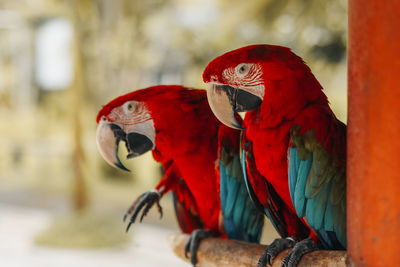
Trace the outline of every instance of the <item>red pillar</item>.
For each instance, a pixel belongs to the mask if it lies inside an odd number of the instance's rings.
[[[400,0],[349,0],[349,76],[348,87],[349,97],[348,140],[347,200],[348,228],[348,253],[350,262],[356,266],[400,266]]]

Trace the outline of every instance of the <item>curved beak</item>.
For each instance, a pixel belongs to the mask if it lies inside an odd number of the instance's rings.
[[[223,85],[219,85],[211,83],[207,83],[207,96],[209,104],[214,114],[221,122],[230,127],[235,129],[244,130],[244,128],[239,124],[235,118],[235,108],[232,104],[230,95],[232,95],[233,91]]]
[[[129,171],[121,162],[118,156],[118,145],[121,140],[126,141],[126,135],[122,128],[115,124],[103,121],[100,121],[96,132],[96,141],[98,149],[100,153],[107,163],[117,168],[121,169],[125,171]]]

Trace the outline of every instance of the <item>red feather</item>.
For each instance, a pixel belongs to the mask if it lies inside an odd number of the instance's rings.
[[[176,195],[180,202],[177,208],[177,215],[183,231],[190,231],[197,227],[188,224],[195,224],[187,215],[189,211],[193,216],[199,216],[205,228],[211,229],[215,233],[224,234],[220,228],[219,216],[221,212],[218,186],[219,182],[215,170],[218,147],[218,129],[221,124],[215,117],[208,105],[205,91],[190,89],[180,86],[156,86],[140,90],[118,97],[103,107],[97,117],[97,122],[103,116],[107,116],[112,109],[132,100],[144,102],[152,117],[156,133],[155,148],[153,152],[154,159],[162,164],[165,170],[165,175],[157,187],[167,190],[176,190]],[[227,130],[233,134],[238,131],[231,129]],[[182,228],[182,221],[186,225]],[[184,208],[185,212],[179,212]]]
[[[290,209],[295,213],[289,192],[288,179],[288,163],[287,152],[290,145],[290,129],[295,125],[301,126],[301,134],[313,129],[316,139],[321,143],[328,153],[334,153],[345,165],[345,136],[343,130],[343,124],[337,120],[329,107],[327,98],[323,92],[321,86],[302,59],[293,53],[289,48],[269,45],[253,45],[234,50],[219,56],[209,63],[203,74],[203,79],[206,83],[211,82],[223,84],[227,84],[224,77],[224,70],[233,69],[241,63],[249,63],[258,64],[262,69],[262,79],[265,89],[263,101],[260,107],[247,112],[244,121],[244,134],[246,139],[252,142],[256,168],[261,174],[266,179],[271,183],[279,195]],[[256,186],[261,181],[253,181],[255,192],[259,199],[264,200],[265,189]]]

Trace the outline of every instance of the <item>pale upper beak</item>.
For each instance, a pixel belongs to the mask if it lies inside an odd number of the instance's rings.
[[[138,156],[154,148],[155,132],[153,124],[151,120],[146,121],[142,123],[136,124],[130,128],[121,126],[115,123],[111,123],[105,120],[101,120],[97,128],[96,137],[96,141],[98,149],[103,158],[111,165],[126,171],[130,171],[121,162],[118,156],[119,141],[124,141],[128,152],[127,159]],[[123,129],[127,128],[127,134]]]
[[[209,104],[216,117],[223,123],[228,126],[234,128],[242,130],[244,129],[237,121],[235,117],[235,112],[243,112],[251,110],[256,108],[260,106],[262,102],[262,98],[255,94],[243,89],[233,87],[229,85],[211,83],[207,83],[207,96]]]
[[[235,117],[235,112],[231,104],[228,96],[228,92],[218,85],[214,83],[207,83],[207,98],[212,111],[217,118],[223,123],[229,127],[241,130],[245,129],[236,121]]]

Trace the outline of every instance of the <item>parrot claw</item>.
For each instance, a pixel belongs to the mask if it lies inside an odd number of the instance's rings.
[[[200,241],[206,238],[213,236],[213,235],[210,230],[206,229],[207,230],[197,229],[192,232],[192,233],[188,241],[185,246],[185,257],[189,259],[188,253],[190,252],[190,261],[194,267],[197,263],[197,256],[196,256]]]
[[[276,257],[279,253],[287,249],[288,248],[292,248],[295,246],[296,242],[293,238],[289,237],[285,238],[278,238],[273,241],[265,250],[259,260],[257,266],[260,267],[265,267],[267,263],[268,265],[272,266],[272,259]]]
[[[125,214],[123,218],[124,223],[129,215],[130,219],[126,229],[126,232],[128,232],[130,227],[135,221],[141,210],[143,209],[140,219],[141,223],[143,219],[147,214],[151,207],[155,204],[157,205],[158,211],[160,214],[160,219],[162,218],[163,214],[162,208],[159,203],[159,201],[161,197],[161,193],[157,190],[150,190],[140,195],[133,203]]]
[[[296,243],[296,244],[288,255],[283,259],[281,267],[296,267],[300,261],[303,255],[304,255],[310,252],[320,249],[320,248],[319,244],[315,244],[313,240],[310,237],[303,240]]]

